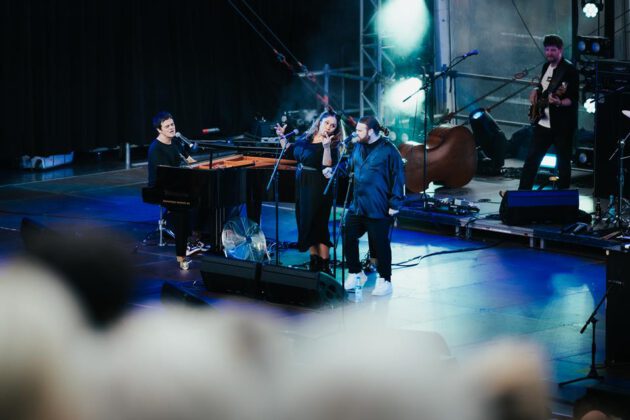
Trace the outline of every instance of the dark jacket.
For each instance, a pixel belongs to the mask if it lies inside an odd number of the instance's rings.
[[[403,205],[405,178],[402,159],[399,152],[389,139],[382,137],[380,142],[364,160],[363,155],[364,144],[357,142],[350,158],[350,169],[353,173],[354,194],[352,203],[350,207],[350,213],[371,218],[382,218],[387,217],[389,208],[397,210]]]
[[[551,93],[555,92],[565,81],[567,85],[567,91],[561,98],[569,98],[573,104],[569,107],[565,107],[550,105],[549,109],[551,122],[551,128],[554,130],[561,130],[567,132],[572,132],[577,126],[577,114],[579,98],[579,75],[577,70],[573,64],[566,59],[562,59],[554,70],[552,78],[548,87],[547,91]],[[543,65],[541,76],[542,79],[550,64],[548,62]]]

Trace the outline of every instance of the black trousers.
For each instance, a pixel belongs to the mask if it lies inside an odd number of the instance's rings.
[[[519,190],[531,190],[534,184],[535,178],[542,160],[548,149],[553,144],[556,150],[559,181],[558,182],[558,188],[562,189],[566,189],[570,187],[571,173],[571,160],[572,150],[573,130],[556,130],[547,128],[537,125],[534,129],[532,141],[523,168],[520,179]]]
[[[350,274],[351,273],[359,273],[362,269],[359,254],[359,238],[367,232],[370,243],[374,246],[376,254],[378,257],[378,270],[379,276],[387,280],[391,279],[391,264],[392,258],[389,234],[390,229],[393,219],[389,217],[380,219],[375,219],[349,214],[345,222],[344,243],[344,250]]]
[[[169,211],[166,217],[169,224],[173,227],[173,231],[175,235],[175,244],[176,256],[182,257],[186,256],[188,238],[191,234],[192,218],[192,210],[178,210],[176,211]]]

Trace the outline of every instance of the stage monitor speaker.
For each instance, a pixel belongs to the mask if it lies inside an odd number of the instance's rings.
[[[607,366],[630,363],[630,308],[627,303],[630,302],[630,252],[611,249],[607,251],[606,282],[609,293],[608,294],[606,306],[606,362]]]
[[[579,194],[578,190],[544,190],[540,191],[520,190],[506,191],[503,197],[500,208],[500,217],[504,224],[509,225],[525,225],[533,223],[544,223],[567,224],[576,222],[579,214]]]
[[[263,298],[272,302],[285,303],[314,307],[329,305],[334,305],[343,300],[345,294],[341,285],[331,276],[325,273],[308,271],[278,266],[267,265],[262,267],[260,281]]]
[[[260,273],[260,263],[250,261],[231,259],[226,258],[222,256],[208,255],[203,257],[201,264],[201,272],[204,284],[208,291],[226,293],[232,293],[244,295],[251,297],[259,297],[260,291],[259,283]]]
[[[182,285],[166,281],[163,285],[161,291],[161,298],[162,302],[167,303],[183,304],[183,305],[195,307],[208,307],[210,304]]]

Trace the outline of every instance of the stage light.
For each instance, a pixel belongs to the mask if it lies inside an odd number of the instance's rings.
[[[470,112],[469,119],[478,151],[478,173],[488,175],[499,175],[504,164],[507,140],[504,134],[490,114],[485,109],[481,108]]]
[[[603,5],[601,1],[586,0],[582,0],[582,8],[584,15],[588,18],[593,18],[598,15],[599,11],[603,9]]]
[[[583,12],[587,18],[593,18],[597,16],[599,10],[598,9],[596,5],[592,3],[587,3],[583,8]]]
[[[555,169],[557,164],[557,157],[556,155],[551,153],[546,153],[541,161],[540,168],[547,169]]]
[[[591,98],[586,99],[583,106],[587,113],[592,114],[594,114],[596,110],[596,104],[594,98],[590,97]]]
[[[609,38],[601,36],[584,36],[580,35],[578,38],[577,47],[580,54],[585,55],[611,58],[612,54],[611,43]]]
[[[414,116],[416,112],[422,110],[422,105],[425,99],[425,92],[423,91],[418,93],[417,95],[405,102],[402,101],[422,87],[422,82],[419,78],[413,77],[409,78],[403,78],[395,82],[386,89],[383,99],[385,106],[389,108],[398,115],[410,116]]]
[[[423,44],[421,42],[431,25],[431,20],[429,11],[424,1],[418,0],[391,0],[382,7],[378,14],[377,21],[377,30],[380,36],[391,41],[391,45],[396,53],[404,56],[418,49]]]
[[[486,110],[477,110],[473,112],[471,116],[472,119],[476,120],[480,118],[484,115],[485,111]]]
[[[592,147],[578,147],[576,150],[576,155],[574,160],[577,166],[583,168],[593,168],[594,152]]]

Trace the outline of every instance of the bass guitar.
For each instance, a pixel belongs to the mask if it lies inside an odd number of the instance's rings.
[[[531,105],[528,114],[531,125],[536,125],[544,115],[544,111],[549,105],[549,97],[551,94],[547,89],[546,91],[539,95],[535,103]],[[563,82],[552,94],[556,96],[561,97],[566,93],[567,83]]]

